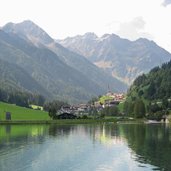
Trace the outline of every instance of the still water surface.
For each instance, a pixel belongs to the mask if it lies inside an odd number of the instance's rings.
[[[149,125],[151,124],[119,124],[115,125],[111,124],[105,124],[101,125],[68,125],[64,126],[48,125],[10,125],[0,126],[0,171],[149,171],[154,170],[171,171],[171,127],[167,125],[157,124]]]

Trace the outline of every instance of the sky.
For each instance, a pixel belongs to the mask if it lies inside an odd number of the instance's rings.
[[[13,0],[15,1],[7,0],[0,0],[0,25],[1,27],[7,23],[10,22],[16,23],[21,22],[24,20],[30,20],[34,22],[46,31],[49,35],[55,39],[63,39],[67,37],[71,37],[79,34],[80,35],[84,34],[87,32],[93,32],[99,36],[108,33],[113,33],[118,35],[123,38],[126,38],[130,40],[135,40],[141,37],[149,39],[155,41],[159,45],[167,50],[171,52],[171,0]]]

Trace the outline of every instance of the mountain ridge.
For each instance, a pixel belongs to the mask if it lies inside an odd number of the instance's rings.
[[[2,59],[6,60],[6,61],[17,65],[25,70],[37,81],[47,89],[52,86],[53,87],[54,94],[58,94],[60,97],[60,93],[62,93],[67,94],[62,89],[66,87],[70,88],[71,89],[77,88],[77,83],[79,80],[83,80],[82,85],[79,89],[83,92],[84,92],[83,88],[88,88],[89,84],[92,90],[93,90],[92,93],[95,92],[95,94],[99,91],[95,89],[96,85],[87,80],[83,75],[78,73],[78,72],[62,63],[53,52],[50,51],[45,49],[41,50],[29,45],[28,43],[17,37],[16,37],[16,41],[13,36],[12,38],[12,44],[10,44],[7,52],[3,51],[7,45],[5,43],[3,50],[0,51],[5,55],[1,56],[0,57]],[[31,54],[30,50],[35,52],[35,54]],[[71,79],[71,83],[70,83],[66,81],[70,79]],[[80,96],[85,96],[84,93],[81,93]],[[17,44],[17,42],[20,49],[16,48]],[[89,83],[87,86],[84,86],[86,82]],[[51,97],[53,97],[52,91],[51,93]],[[62,71],[67,73],[61,73]],[[50,64],[49,68],[47,66]],[[8,39],[8,43],[10,42]],[[60,79],[62,80],[64,81],[60,81]],[[45,80],[49,80],[48,82]],[[12,37],[7,37],[10,38]],[[20,54],[19,56],[17,55]],[[48,55],[50,56],[45,56]],[[81,89],[82,86],[82,91]],[[100,94],[100,89],[99,92]],[[88,96],[88,91],[87,94]],[[72,97],[72,92],[71,95]]]
[[[116,85],[118,87],[112,87],[115,91],[118,89],[123,90],[127,90],[125,85],[109,76],[83,57],[65,48],[59,44],[54,41],[51,37],[46,42],[47,33],[43,31],[42,33],[42,29],[33,23],[29,21],[26,22],[23,22],[24,26],[19,24],[18,23],[16,27],[14,23],[5,25],[0,32],[0,48],[1,52],[0,59],[16,65],[20,67],[24,70],[45,89],[50,93],[50,98],[58,98],[64,100],[71,100],[68,102],[81,102],[86,101],[95,96],[105,93],[107,90],[108,84],[112,85]],[[25,27],[25,23],[27,26],[29,22],[36,30],[29,27]],[[45,37],[45,39],[40,36],[43,34]],[[26,31],[31,28],[31,31]],[[33,40],[37,39],[36,42]]]
[[[151,69],[156,66],[162,63],[169,61],[171,58],[171,54],[164,49],[160,47],[153,41],[151,41],[145,38],[140,38],[134,41],[131,41],[127,39],[122,38],[115,34],[104,34],[103,36],[94,38],[92,40],[91,35],[88,39],[86,38],[87,32],[86,34],[73,37],[67,38],[63,40],[58,40],[59,43],[69,49],[84,56],[97,66],[101,68],[111,75],[128,84],[129,86],[133,82],[136,77],[143,73],[147,73]]]
[[[73,52],[69,50],[57,43],[51,37],[50,40],[48,43],[44,43],[44,37],[42,41],[42,33],[39,34],[41,35],[37,35],[38,39],[39,47],[41,47],[42,46],[47,48],[54,52],[60,59],[62,61],[71,67],[77,70],[83,74],[87,76],[91,75],[91,76],[95,75],[92,80],[99,84],[99,86],[103,87],[103,90],[105,86],[107,90],[107,84],[109,84],[115,86],[115,88],[113,89],[121,91],[126,90],[126,86],[122,86],[123,83],[115,79],[113,79],[98,68],[96,67],[90,62],[82,56]],[[29,29],[33,30],[38,27],[37,25],[30,21],[30,25],[31,26],[26,28],[28,29],[22,29],[25,28],[25,22],[19,23],[18,22],[17,26],[13,28],[16,28],[15,33],[19,33],[17,35],[25,38],[25,40],[28,40],[27,35],[28,32],[30,32],[26,30]],[[6,24],[3,28],[4,31],[8,33],[12,33],[9,28],[7,30],[6,28]],[[42,30],[45,37],[50,37],[45,31],[40,28],[38,28],[38,30]],[[21,33],[20,30],[24,30],[25,31]],[[34,44],[36,42],[30,41]],[[33,37],[35,36],[31,34],[32,38]],[[29,21],[27,21],[27,25],[29,22]],[[37,31],[32,31],[33,33]],[[106,85],[103,83],[106,82]],[[32,25],[33,28],[31,28]],[[37,46],[37,41],[36,44]],[[101,77],[99,76],[102,75]],[[115,85],[116,83],[116,87]]]

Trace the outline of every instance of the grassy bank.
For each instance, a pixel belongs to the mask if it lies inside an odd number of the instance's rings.
[[[5,116],[6,112],[11,112],[11,115],[12,121],[18,120],[16,121],[22,120],[26,120],[24,121],[30,120],[28,121],[33,120],[50,120],[50,117],[49,117],[47,112],[44,111],[31,109],[23,107],[17,106],[13,104],[9,104],[1,102],[0,103],[0,121],[4,121],[5,120]]]

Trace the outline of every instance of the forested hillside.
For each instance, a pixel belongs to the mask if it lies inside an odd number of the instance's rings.
[[[171,107],[171,61],[167,63],[164,63],[160,68],[159,66],[152,69],[148,74],[144,74],[140,76],[135,80],[128,93],[127,101],[125,103],[125,112],[129,114],[137,117],[141,117],[145,116],[145,112],[150,118],[160,118],[164,115],[168,113]]]
[[[7,62],[0,59],[0,101],[17,104],[17,105],[27,107],[31,104],[43,105],[45,101],[45,98],[39,93],[43,94],[47,94],[48,96],[48,92],[37,83],[26,71],[14,64],[10,63]]]

